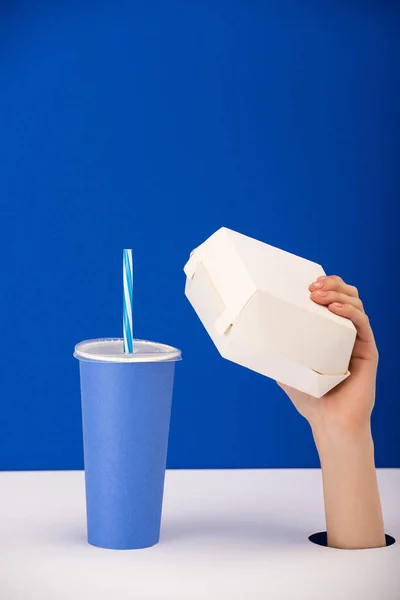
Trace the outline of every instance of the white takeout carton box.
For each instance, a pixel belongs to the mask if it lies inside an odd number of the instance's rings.
[[[348,367],[356,336],[355,326],[349,320],[334,314],[325,306],[318,305],[311,300],[308,287],[318,277],[325,274],[323,268],[315,263],[223,227],[192,252],[184,270],[187,277],[185,293],[222,357],[315,397],[321,397],[349,376]]]

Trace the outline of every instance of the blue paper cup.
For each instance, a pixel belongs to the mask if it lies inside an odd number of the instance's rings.
[[[112,549],[138,549],[152,546],[159,541],[166,461],[175,365],[181,357],[180,351],[169,346],[135,339],[135,353],[123,354],[123,339],[96,339],[82,342],[76,346],[74,356],[80,361],[80,371],[83,429],[88,541],[92,545]]]

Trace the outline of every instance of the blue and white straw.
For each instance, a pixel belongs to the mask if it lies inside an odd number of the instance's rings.
[[[134,338],[133,327],[132,309],[133,301],[133,272],[132,249],[124,249],[123,254],[123,327],[124,349],[124,353],[134,353],[133,343]]]

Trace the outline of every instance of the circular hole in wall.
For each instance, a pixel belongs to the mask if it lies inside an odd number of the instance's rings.
[[[318,545],[327,547],[327,533],[325,530],[324,532],[320,532],[310,535],[308,539],[313,543]],[[387,534],[385,535],[386,539],[386,547],[389,546],[393,545],[396,541],[393,537]]]

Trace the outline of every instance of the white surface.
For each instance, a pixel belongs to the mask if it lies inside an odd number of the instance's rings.
[[[376,550],[344,551],[316,546],[307,540],[309,534],[325,529],[320,470],[232,470],[228,471],[167,471],[162,535],[161,542],[153,548],[136,551],[110,551],[89,546],[85,540],[84,480],[82,472],[0,473],[0,600],[198,600],[400,600],[400,544]],[[379,477],[387,533],[400,539],[400,470],[380,470]]]
[[[184,269],[187,276],[186,295],[213,341],[223,357],[316,397],[320,397],[348,376],[348,366],[356,335],[355,327],[350,321],[329,311],[327,307],[317,304],[310,299],[309,286],[317,277],[326,274],[320,265],[223,227],[192,252],[191,256]]]
[[[123,339],[117,338],[101,338],[90,340],[82,341],[75,346],[74,357],[83,360],[106,362],[149,362],[172,361],[179,361],[181,357],[181,351],[165,344],[135,339],[134,342],[134,353],[124,353],[123,346]]]

